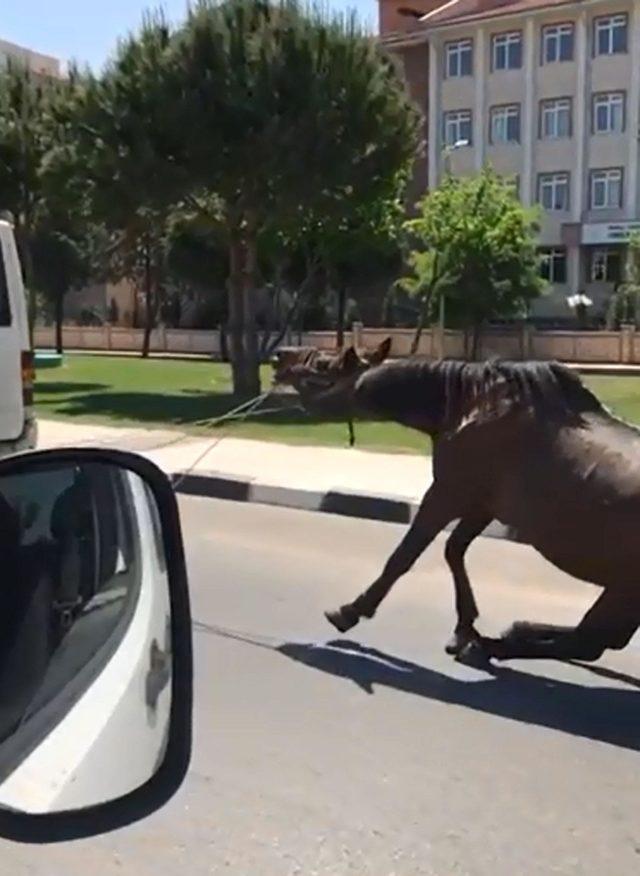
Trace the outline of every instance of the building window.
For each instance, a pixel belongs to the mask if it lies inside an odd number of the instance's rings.
[[[618,168],[593,170],[590,176],[590,203],[591,209],[616,209],[622,207],[622,169]]]
[[[443,138],[446,146],[465,145],[471,145],[472,139],[472,116],[470,110],[459,110],[444,112],[444,125]]]
[[[541,276],[551,284],[565,284],[567,280],[567,260],[565,248],[558,247],[556,248],[547,248],[540,250],[540,270]]]
[[[520,142],[520,106],[517,104],[493,107],[490,111],[490,142],[493,144],[516,144]]]
[[[574,51],[574,25],[569,23],[545,26],[542,30],[542,40],[541,63],[546,64],[572,60]]]
[[[558,172],[559,173],[543,174],[539,175],[538,182],[538,199],[543,208],[550,211],[567,211],[569,208],[569,174],[566,172]]]
[[[590,276],[592,282],[605,282],[614,283],[620,281],[622,264],[621,257],[621,250],[612,248],[603,247],[591,249]]]
[[[608,92],[594,95],[593,100],[592,127],[593,133],[604,134],[623,133],[625,125],[625,92]]]
[[[626,13],[596,18],[594,22],[594,55],[613,55],[627,52],[627,45],[628,19]]]
[[[514,32],[500,34],[492,36],[492,69],[495,71],[520,69],[522,65],[522,34],[519,30]]]
[[[447,78],[456,78],[472,75],[472,39],[466,39],[454,42],[450,42],[446,44],[445,55],[446,61],[445,74]]]
[[[571,136],[571,98],[555,98],[541,101],[540,108],[540,135],[541,139],[554,139],[567,138]]]

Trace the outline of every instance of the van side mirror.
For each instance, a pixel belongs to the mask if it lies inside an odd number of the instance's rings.
[[[192,673],[191,620],[182,536],[176,499],[168,478],[151,462],[132,454],[108,450],[70,449],[22,455],[0,461],[0,837],[28,842],[47,842],[76,839],[118,828],[148,815],[166,802],[181,785],[189,765],[191,748]]]

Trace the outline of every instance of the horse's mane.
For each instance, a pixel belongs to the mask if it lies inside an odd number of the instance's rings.
[[[370,387],[378,403],[390,410],[412,406],[417,409],[424,402],[442,404],[441,417],[450,425],[472,413],[479,419],[495,419],[515,409],[528,409],[549,418],[559,419],[580,419],[583,414],[603,411],[601,403],[583,384],[577,374],[557,362],[514,361],[498,360],[476,363],[454,360],[443,360],[435,363],[415,360],[395,362],[379,368]]]

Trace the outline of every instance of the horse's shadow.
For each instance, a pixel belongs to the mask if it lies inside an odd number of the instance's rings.
[[[640,750],[640,694],[637,690],[586,686],[530,674],[504,667],[491,667],[491,674],[485,680],[473,681],[459,680],[411,662],[350,641],[338,640],[325,645],[286,643],[275,649],[289,658],[319,671],[351,680],[368,693],[372,693],[376,684],[441,702],[464,706],[485,713],[540,726],[634,750]],[[609,679],[620,681],[640,689],[640,680],[600,667],[586,666],[592,671]]]

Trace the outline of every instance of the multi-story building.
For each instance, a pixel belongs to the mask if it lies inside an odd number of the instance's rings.
[[[414,66],[420,71],[427,122],[428,157],[426,177],[430,187],[438,184],[446,167],[456,174],[476,173],[487,161],[500,173],[512,178],[524,205],[540,204],[544,271],[551,285],[551,293],[537,304],[537,316],[569,317],[567,296],[582,291],[593,301],[593,314],[602,313],[621,270],[624,245],[632,229],[640,229],[639,125],[640,121],[640,1],[630,0],[450,0],[420,18],[412,17],[405,32],[382,35],[388,47],[402,54],[410,87]]]
[[[44,76],[57,77],[61,77],[61,62],[56,58],[42,54],[6,41],[0,39],[0,64],[4,64],[8,61],[12,60],[17,61],[29,68],[33,72]]]

